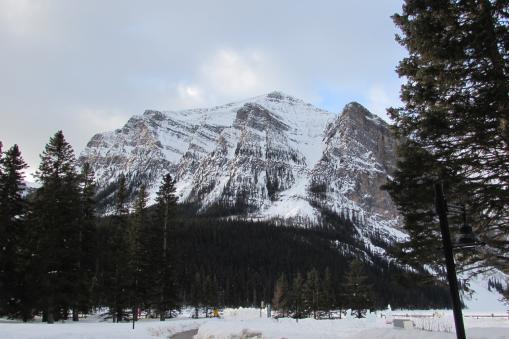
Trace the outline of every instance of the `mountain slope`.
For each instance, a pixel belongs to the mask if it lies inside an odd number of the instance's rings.
[[[221,210],[226,214],[240,214],[253,218],[278,218],[299,220],[318,224],[323,208],[364,225],[386,228],[397,225],[397,212],[386,192],[379,189],[394,169],[396,140],[391,134],[387,124],[357,103],[348,104],[340,115],[323,110],[281,92],[273,92],[266,95],[217,107],[177,111],[147,111],[141,116],[133,116],[121,129],[95,135],[80,156],[80,162],[89,162],[95,170],[105,207],[111,200],[119,173],[125,173],[133,196],[139,184],[144,183],[153,197],[163,174],[169,172],[176,178],[179,201],[197,204],[200,212],[204,213],[212,209]]]

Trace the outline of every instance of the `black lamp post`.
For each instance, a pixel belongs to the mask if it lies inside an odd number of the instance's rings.
[[[457,277],[453,253],[453,249],[461,249],[472,248],[483,243],[478,241],[472,231],[472,227],[467,223],[465,206],[463,206],[463,224],[460,229],[460,237],[457,244],[452,245],[447,214],[447,203],[444,196],[442,182],[437,182],[434,184],[435,194],[435,205],[436,211],[439,217],[443,248],[446,264],[446,268],[452,303],[457,339],[466,339],[461,306]]]

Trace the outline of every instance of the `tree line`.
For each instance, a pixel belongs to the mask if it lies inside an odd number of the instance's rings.
[[[35,175],[39,185],[35,190],[25,186],[24,173],[27,167],[16,144],[0,155],[0,315],[27,321],[39,316],[48,323],[71,318],[78,321],[80,314],[89,314],[102,307],[107,307],[107,317],[116,322],[137,318],[141,313],[164,320],[175,315],[183,306],[193,306],[195,316],[210,316],[212,309],[218,307],[258,306],[261,301],[272,302],[280,316],[302,317],[311,314],[315,317],[331,316],[331,309],[353,309],[360,318],[367,309],[384,308],[388,303],[409,307],[447,307],[447,291],[433,282],[427,286],[415,285],[417,273],[408,273],[399,266],[374,256],[362,259],[363,249],[353,250],[347,253],[338,251],[337,243],[346,243],[359,247],[348,230],[352,225],[341,218],[328,217],[336,226],[311,229],[275,226],[268,221],[254,222],[196,215],[196,210],[185,204],[177,204],[174,179],[168,174],[163,177],[153,206],[149,206],[147,188],[141,185],[132,204],[128,203],[128,191],[125,175],[119,175],[112,193],[113,209],[109,215],[99,217],[96,212],[97,200],[94,172],[86,162],[78,171],[73,149],[59,130],[49,141],[41,155],[41,163]]]
[[[285,274],[281,274],[275,285],[272,303],[277,317],[281,317],[290,316],[296,318],[300,318],[312,316],[314,319],[340,317],[346,315],[346,309],[351,309],[351,314],[359,318],[364,317],[367,311],[373,308],[374,304],[371,299],[371,290],[367,280],[367,276],[363,274],[361,262],[355,259],[351,262],[349,271],[341,284],[337,286],[333,281],[329,268],[326,269],[322,275],[315,269],[309,270],[304,278],[299,272],[289,283]]]
[[[175,249],[170,220],[173,207],[176,203],[174,181],[170,175],[166,175],[157,194],[157,210],[152,217],[158,222],[147,223],[147,192],[141,186],[131,214],[127,202],[126,178],[121,176],[118,181],[113,215],[107,220],[107,227],[100,227],[95,211],[95,193],[94,172],[86,162],[78,173],[74,152],[60,130],[50,139],[41,156],[41,162],[35,176],[41,186],[28,194],[24,178],[24,171],[27,167],[16,144],[2,154],[0,168],[0,231],[1,236],[0,277],[0,311],[3,315],[28,321],[38,314],[49,323],[72,316],[72,320],[77,320],[80,313],[89,314],[94,307],[107,305],[112,321],[121,321],[127,318],[128,309],[135,318],[141,307],[153,308],[163,321],[167,312],[176,307],[172,256]]]

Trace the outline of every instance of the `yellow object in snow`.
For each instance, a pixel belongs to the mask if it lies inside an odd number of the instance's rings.
[[[214,309],[213,312],[213,317],[219,318],[219,313],[218,309]]]

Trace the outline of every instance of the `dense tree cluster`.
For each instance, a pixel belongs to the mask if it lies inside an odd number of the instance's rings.
[[[126,176],[120,175],[111,193],[114,207],[110,215],[99,217],[96,212],[96,189],[93,170],[86,162],[78,171],[73,151],[60,130],[50,139],[41,156],[41,163],[36,175],[40,187],[29,190],[25,187],[24,171],[27,167],[16,144],[0,155],[0,315],[28,320],[38,316],[49,323],[70,318],[77,321],[80,316],[105,307],[109,311],[105,316],[116,322],[136,318],[141,314],[164,320],[175,315],[183,306],[194,307],[194,316],[211,316],[213,309],[221,307],[258,306],[261,302],[272,303],[280,316],[323,318],[337,316],[332,310],[352,309],[356,316],[362,317],[368,309],[383,308],[389,303],[395,306],[416,307],[443,307],[447,305],[447,292],[433,281],[427,286],[415,285],[416,277],[423,277],[426,273],[408,273],[400,267],[373,254],[354,236],[353,222],[331,212],[325,213],[320,227],[277,226],[274,222],[254,222],[197,214],[193,205],[177,204],[174,179],[168,174],[162,178],[154,206],[148,207],[147,187],[136,187],[137,196],[132,206],[127,203],[128,190]]]

